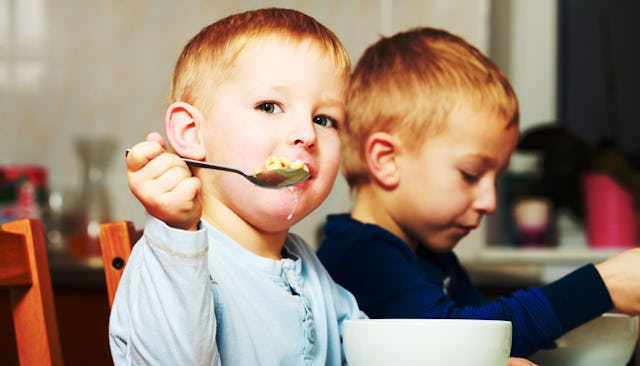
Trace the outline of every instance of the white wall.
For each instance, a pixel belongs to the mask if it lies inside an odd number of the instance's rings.
[[[510,0],[492,0],[492,13],[490,54],[494,61],[503,69],[510,79],[515,89],[521,104],[521,131],[536,124],[555,121],[557,117],[556,108],[557,40],[557,0],[516,1]]]

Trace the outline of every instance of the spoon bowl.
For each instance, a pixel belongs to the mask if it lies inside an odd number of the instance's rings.
[[[252,175],[237,169],[185,158],[181,158],[190,166],[213,169],[235,173],[240,175],[258,186],[266,188],[281,188],[295,185],[304,181],[311,177],[310,176],[309,172],[303,169],[282,168],[266,170],[260,172]]]

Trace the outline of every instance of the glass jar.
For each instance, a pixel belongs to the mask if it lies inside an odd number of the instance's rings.
[[[82,183],[80,187],[76,201],[77,207],[76,233],[72,235],[69,245],[69,252],[72,256],[92,260],[99,260],[101,253],[99,242],[99,224],[111,220],[111,199],[106,182],[107,174],[117,144],[113,138],[102,136],[82,136],[75,139],[75,146],[80,162]]]

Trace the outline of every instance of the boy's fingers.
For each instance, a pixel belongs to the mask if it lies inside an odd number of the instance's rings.
[[[191,178],[184,179],[179,182],[172,191],[173,194],[183,202],[190,202],[197,203],[193,201],[195,201],[199,192],[201,188],[201,183],[199,178],[195,177],[189,177]]]
[[[146,202],[161,206],[172,205],[172,202],[179,202],[180,207],[174,207],[174,209],[188,209],[191,204],[189,201],[193,201],[197,195],[200,188],[200,182],[199,178],[193,177],[190,171],[185,167],[174,166],[167,168],[167,164],[158,160],[165,160],[167,159],[156,158],[144,168],[144,172],[140,171],[135,173],[130,174],[129,181],[132,192],[144,202]],[[161,172],[155,172],[153,165],[157,163],[162,170]]]
[[[159,195],[161,200],[157,202],[158,205],[153,210],[157,211],[156,217],[160,217],[170,226],[188,230],[196,227],[202,213],[202,209],[198,196],[200,189],[200,182],[198,178],[192,177],[182,180],[172,191]]]
[[[184,180],[192,177],[191,172],[186,168],[182,166],[172,166],[162,173],[153,179],[152,182],[156,191],[162,193],[169,192],[175,189],[177,185]]]
[[[165,152],[164,146],[156,141],[145,141],[137,144],[126,151],[128,151],[125,156],[127,167],[129,171],[136,171],[140,169],[159,155]]]
[[[158,143],[166,150],[166,145],[164,140],[161,134],[157,132],[152,132],[148,134],[146,138],[146,141],[154,141]]]
[[[183,160],[178,156],[172,153],[162,153],[148,162],[140,172],[144,172],[142,175],[147,179],[157,179],[165,175],[175,175],[184,178],[189,177],[192,175],[191,171]]]

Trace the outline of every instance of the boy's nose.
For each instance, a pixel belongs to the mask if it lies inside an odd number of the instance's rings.
[[[495,211],[497,207],[496,198],[496,191],[495,184],[487,184],[480,188],[477,196],[474,202],[474,208],[484,214],[489,214]]]
[[[309,148],[315,145],[316,141],[316,133],[314,125],[311,121],[303,123],[300,123],[299,121],[294,124],[292,130],[290,139],[293,145]]]

